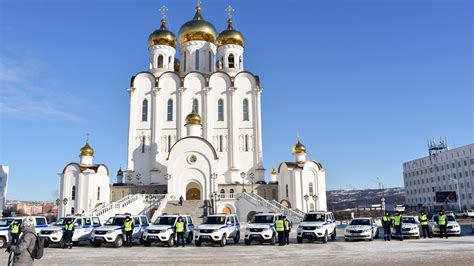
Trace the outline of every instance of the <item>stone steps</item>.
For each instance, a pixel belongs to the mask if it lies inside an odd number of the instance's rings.
[[[196,200],[185,200],[187,201],[183,201],[183,205],[181,206],[179,205],[179,201],[168,201],[166,206],[163,212],[163,214],[187,214],[192,216],[194,225],[199,225],[200,223],[201,225],[204,214],[204,201]]]

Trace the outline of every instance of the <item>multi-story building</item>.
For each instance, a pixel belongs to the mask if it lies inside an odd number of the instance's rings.
[[[8,184],[9,167],[4,165],[0,165],[0,212],[5,209],[6,201],[7,186]]]
[[[429,146],[430,155],[425,157],[403,163],[403,169],[406,203],[407,207],[413,209],[422,207],[428,210],[437,210],[441,208],[451,209],[456,211],[460,209],[464,210],[474,208],[474,201],[473,197],[474,191],[474,143],[454,149],[448,149],[445,141],[438,144],[431,143]],[[458,196],[442,202],[435,196],[444,194],[443,193],[457,195]]]

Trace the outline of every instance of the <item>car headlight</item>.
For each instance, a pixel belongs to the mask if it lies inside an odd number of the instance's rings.
[[[315,226],[315,229],[321,229],[323,227],[319,226]]]
[[[105,233],[110,234],[114,233],[115,230],[109,230]]]
[[[214,229],[213,231],[214,233],[219,232],[219,229]]]
[[[52,233],[61,233],[63,231],[60,229],[56,230]]]
[[[251,229],[247,228],[246,227],[245,232],[250,232],[250,230]]]

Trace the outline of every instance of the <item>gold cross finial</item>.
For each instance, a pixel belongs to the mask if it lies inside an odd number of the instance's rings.
[[[168,9],[166,5],[162,5],[159,10],[160,10],[161,16],[162,14],[162,19],[165,19],[166,21],[168,10]]]
[[[197,2],[196,6],[199,7],[201,6],[202,2],[202,0],[197,0]]]
[[[88,143],[90,134],[88,133],[86,133],[86,143]]]
[[[233,16],[233,12],[236,11],[232,8],[231,4],[230,6],[229,4],[225,10],[228,16],[228,19],[231,20],[232,20]]]

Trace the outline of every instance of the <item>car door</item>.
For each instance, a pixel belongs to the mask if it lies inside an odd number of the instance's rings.
[[[186,234],[186,238],[190,236],[188,235],[194,231],[194,227],[193,222],[191,216],[188,216],[186,217],[187,221]]]
[[[236,233],[236,226],[235,221],[233,216],[229,216],[228,219],[229,220],[231,224],[230,229],[231,227],[229,237],[235,237]]]
[[[89,217],[83,219],[84,224],[82,234],[80,235],[80,239],[82,240],[85,240],[89,238],[93,229],[93,223],[91,218]]]
[[[35,229],[36,233],[39,233],[42,229],[43,228],[47,227],[47,222],[45,218],[43,217],[36,217],[35,220],[36,226],[35,224]]]
[[[132,218],[133,220],[133,238],[140,238],[141,236],[141,225],[140,218],[137,216],[136,216]]]

